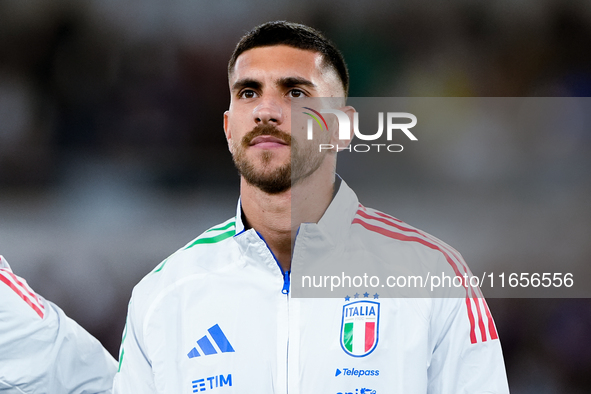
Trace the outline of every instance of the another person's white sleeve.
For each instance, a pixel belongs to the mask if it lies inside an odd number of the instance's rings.
[[[56,305],[36,294],[27,284],[25,280],[13,274],[5,260],[0,255],[0,390],[4,393],[61,393],[84,394],[110,393],[117,365],[115,360],[96,339],[70,318]]]

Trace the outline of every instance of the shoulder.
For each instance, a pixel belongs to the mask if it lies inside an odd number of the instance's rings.
[[[11,314],[11,320],[18,316],[23,319],[43,319],[46,313],[46,304],[44,299],[33,291],[24,279],[14,274],[8,265],[0,266],[0,294],[3,301],[0,305],[2,314]]]
[[[359,207],[352,221],[352,230],[355,236],[360,237],[364,242],[377,249],[387,252],[398,251],[412,253],[427,260],[440,261],[454,270],[456,274],[462,274],[467,267],[460,253],[455,249],[435,236],[410,225],[399,219],[375,209],[365,207],[359,203]]]
[[[152,274],[170,270],[174,266],[172,269],[182,269],[184,264],[188,261],[194,266],[205,261],[194,261],[193,258],[201,256],[206,256],[211,254],[215,254],[217,250],[222,250],[228,245],[228,240],[236,234],[236,226],[235,219],[231,218],[224,222],[210,228],[191,241],[160,263],[151,273]]]
[[[148,276],[154,276],[151,274],[182,272],[186,270],[192,271],[210,267],[219,261],[214,258],[220,254],[228,251],[228,245],[232,244],[231,239],[236,233],[236,228],[235,219],[231,218],[224,222],[212,227],[204,232],[171,255],[158,265]]]
[[[163,291],[177,282],[192,276],[222,269],[229,261],[228,257],[236,251],[232,238],[236,233],[236,227],[235,218],[231,218],[207,230],[168,257],[159,264],[134,287],[131,301],[137,304],[148,304]]]

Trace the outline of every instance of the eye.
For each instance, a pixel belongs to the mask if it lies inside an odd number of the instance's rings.
[[[297,98],[304,97],[306,93],[299,89],[292,89],[288,92],[288,96],[292,98]]]
[[[239,97],[242,98],[249,99],[257,97],[257,96],[256,92],[250,89],[245,89],[239,93]]]

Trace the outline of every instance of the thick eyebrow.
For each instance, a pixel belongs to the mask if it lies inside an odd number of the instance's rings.
[[[304,78],[298,77],[285,77],[279,79],[275,82],[277,86],[281,87],[285,89],[299,86],[302,87],[316,88],[318,86],[310,81]],[[255,90],[260,90],[262,87],[262,83],[254,79],[249,78],[245,78],[236,81],[232,86],[232,91],[239,91],[243,89],[248,88]]]
[[[303,87],[315,88],[318,86],[317,85],[310,81],[304,78],[296,77],[284,77],[286,78],[281,78],[276,81],[276,85],[280,86],[284,88],[288,88],[300,86]]]
[[[262,83],[256,80],[248,78],[244,78],[244,79],[237,80],[232,86],[232,91],[242,90],[242,89],[246,88],[250,88],[254,90],[260,90],[262,86]]]

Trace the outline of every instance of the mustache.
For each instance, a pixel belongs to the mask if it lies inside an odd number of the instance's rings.
[[[266,135],[274,137],[282,140],[286,144],[291,146],[291,135],[282,131],[278,129],[275,125],[266,123],[258,125],[254,128],[249,133],[244,136],[241,142],[242,146],[248,147],[253,139],[259,136]]]

